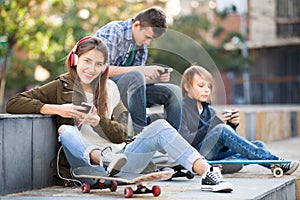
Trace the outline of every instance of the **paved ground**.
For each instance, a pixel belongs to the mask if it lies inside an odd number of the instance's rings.
[[[231,193],[223,194],[200,191],[200,177],[198,176],[191,180],[188,180],[184,178],[173,179],[173,181],[166,181],[151,183],[160,185],[162,189],[162,195],[157,199],[221,199],[225,200],[240,199],[259,199],[262,195],[275,192],[281,188],[288,188],[293,186],[294,179],[300,179],[300,168],[292,176],[284,176],[281,178],[274,178],[269,170],[257,165],[250,165],[244,167],[239,173],[223,176],[235,186],[234,191]],[[123,190],[124,186],[120,186],[116,192],[112,193],[108,190],[95,190],[88,194],[82,194],[79,187],[71,188],[53,187],[13,194],[0,197],[1,200],[32,199],[93,199],[123,199]],[[300,137],[290,139],[267,143],[267,147],[274,153],[287,159],[295,159],[300,160]],[[152,195],[135,196],[135,199],[148,199],[153,198]],[[271,199],[284,199],[281,197],[276,196],[277,197]],[[300,181],[298,181],[298,190],[300,190]],[[298,199],[300,199],[300,191],[298,191]]]

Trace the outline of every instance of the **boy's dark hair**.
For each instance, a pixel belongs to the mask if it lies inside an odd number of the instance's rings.
[[[164,12],[160,9],[152,7],[144,10],[138,13],[136,17],[134,18],[134,22],[139,21],[140,21],[141,27],[152,27],[154,34],[154,38],[158,38],[159,37],[164,33],[165,33],[167,27],[166,16]]]

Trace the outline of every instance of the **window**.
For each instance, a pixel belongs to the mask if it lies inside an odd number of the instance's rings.
[[[277,9],[276,7],[277,13],[277,19],[276,17],[277,25],[277,36],[285,38],[286,37],[291,37],[300,36],[300,1],[298,0],[277,0]]]

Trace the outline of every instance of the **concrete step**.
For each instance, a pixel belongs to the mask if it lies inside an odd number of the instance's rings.
[[[200,190],[200,176],[195,176],[195,178],[191,180],[184,178],[178,178],[171,181],[163,181],[150,183],[148,186],[157,185],[161,186],[162,193],[159,199],[217,199],[230,200],[234,199],[238,200],[247,199],[256,199],[271,200],[275,199],[286,200],[300,199],[300,168],[292,175],[285,175],[280,178],[273,177],[271,171],[258,165],[247,165],[238,173],[228,175],[224,175],[225,179],[232,183],[235,187],[233,193],[219,193],[205,192]],[[123,199],[123,192],[124,186],[120,186],[116,192],[111,192],[108,190],[94,190],[88,194],[82,194],[80,187],[66,188],[54,186],[41,189],[6,195],[0,197],[1,200],[50,199],[57,199],[61,200],[70,199]],[[296,137],[285,140],[267,143],[268,148],[274,153],[287,159],[292,160],[300,160],[299,149],[300,137]],[[141,196],[136,196],[135,199],[143,199],[146,197],[152,197],[152,195],[143,195]]]
[[[205,192],[200,190],[200,177],[196,176],[194,179],[190,180],[183,178],[174,179],[173,181],[162,181],[149,184],[150,189],[152,185],[158,185],[162,188],[162,193],[159,199],[218,199],[228,200],[237,199],[255,199],[274,200],[272,199],[289,200],[296,199],[295,182],[294,177],[275,178],[271,177],[267,178],[227,178],[235,187],[233,193],[219,193]],[[7,200],[14,199],[12,200],[35,199],[57,199],[61,200],[66,199],[95,199],[101,197],[101,199],[110,199],[123,198],[124,186],[119,186],[117,192],[111,192],[107,189],[103,190],[93,190],[88,194],[82,194],[80,187],[67,188],[57,187],[51,187],[3,196],[0,198],[3,200]],[[137,195],[134,199],[143,199],[146,197],[152,197],[151,194]]]

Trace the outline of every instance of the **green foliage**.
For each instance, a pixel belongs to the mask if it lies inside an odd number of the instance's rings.
[[[159,41],[161,49],[168,49],[169,51],[168,55],[164,52],[158,49],[150,51],[149,56],[151,62],[160,63],[171,66],[179,72],[183,72],[186,67],[191,64],[197,64],[208,68],[214,66],[214,62],[220,71],[241,71],[243,68],[243,63],[246,62],[242,57],[239,50],[225,51],[224,44],[231,41],[233,37],[238,37],[242,42],[244,39],[241,34],[236,32],[229,33],[223,40],[220,45],[213,45],[206,41],[207,32],[212,30],[213,34],[212,37],[217,37],[224,31],[224,27],[216,20],[214,24],[209,22],[205,15],[194,13],[190,15],[180,16],[174,19],[174,24],[168,28],[178,32],[178,34],[174,34],[170,37],[168,36]],[[180,34],[186,35],[188,37],[181,37]],[[227,10],[228,13],[233,11],[233,7],[231,10]],[[173,47],[167,47],[171,45]]]
[[[182,15],[174,19],[174,23],[171,27],[170,25],[170,29],[173,29],[179,31],[200,42],[204,41],[204,39],[201,34],[201,32],[205,31],[209,31],[208,30],[211,24],[210,23],[207,18],[204,14],[193,14],[195,13],[188,15]]]
[[[159,63],[159,65],[167,67],[170,67],[174,69],[180,73],[184,73],[182,72],[193,63],[190,62],[185,58],[173,52],[160,49],[150,49],[149,52],[150,55],[152,55],[150,59],[149,58],[148,63]]]
[[[7,40],[6,38],[2,36],[2,38],[0,35],[0,59],[3,58],[3,55],[4,57],[7,51],[7,47],[8,49],[7,45],[8,47]],[[0,62],[1,64],[1,60]]]
[[[14,58],[12,64],[14,67],[9,70],[7,76],[9,77],[7,80],[7,89],[11,90],[12,89],[16,89],[16,87],[18,91],[23,91],[25,90],[27,86],[34,85],[36,84],[36,81],[34,81],[34,68],[26,67],[23,66],[35,66],[37,63],[31,60],[25,60],[17,58]]]
[[[241,51],[237,50],[225,51],[223,47],[222,46],[216,47],[211,45],[207,43],[204,43],[203,46],[207,51],[210,56],[211,56],[215,63],[218,67],[220,69],[223,71],[237,71],[235,72],[242,71],[243,69],[243,65],[244,59],[241,57],[240,52]]]
[[[16,88],[23,88],[27,85],[43,84],[34,80],[33,75],[34,69],[36,65],[41,65],[51,73],[51,79],[64,72],[64,61],[66,56],[77,40],[86,35],[92,35],[103,25],[112,20],[129,18],[134,13],[149,6],[143,2],[132,5],[125,1],[104,0],[87,0],[83,1],[69,0],[59,1],[61,0],[41,0],[37,1],[27,0],[0,0],[1,7],[0,8],[0,37],[7,38],[7,45],[4,47],[1,42],[0,58],[5,57],[5,55],[15,49],[23,55],[11,56],[11,64],[0,69],[0,74],[8,75],[5,77],[0,75],[0,79],[7,78],[7,88],[11,89]],[[82,10],[89,11],[86,18],[79,16]],[[22,82],[18,81],[21,77]]]
[[[5,74],[8,76],[0,78],[7,78],[7,89],[13,89],[20,90],[24,89],[26,85],[32,85],[43,84],[34,80],[33,73],[36,65],[41,65],[51,73],[51,79],[64,72],[64,62],[66,56],[77,40],[86,35],[93,35],[98,29],[109,21],[126,19],[130,17],[134,17],[134,13],[152,5],[161,6],[166,2],[157,0],[151,1],[151,5],[145,1],[140,1],[133,3],[123,0],[118,1],[112,0],[87,0],[83,1],[73,0],[40,0],[36,1],[28,0],[0,0],[0,38],[4,38],[7,42],[0,42],[0,65],[7,54],[12,60],[6,68],[0,68],[0,74]],[[190,15],[179,16],[174,19],[173,25],[169,26],[170,30],[178,31],[179,34],[176,34],[171,37],[163,37],[163,40],[159,40],[162,48],[150,49],[149,62],[160,63],[164,65],[170,66],[181,72],[191,64],[198,64],[211,67],[212,63],[208,58],[208,54],[212,57],[214,62],[224,70],[238,70],[241,62],[239,59],[239,51],[225,52],[223,48],[207,44],[205,35],[213,29],[216,36],[223,31],[222,26],[210,23],[206,16],[207,15],[194,13]],[[13,49],[19,51],[18,55],[10,56]],[[79,15],[83,11],[88,14],[85,18]],[[228,35],[224,42],[231,39],[234,35]]]
[[[221,18],[221,19],[225,19],[228,15],[232,13],[236,13],[237,11],[237,9],[235,5],[231,5],[233,6],[226,8],[219,12],[218,13],[215,9],[215,14]]]
[[[213,33],[213,37],[216,38],[217,37],[224,31],[224,27],[221,25],[217,25]]]
[[[241,33],[237,32],[232,32],[228,34],[224,39],[225,40],[223,40],[221,45],[222,45],[226,43],[231,41],[233,39],[231,38],[237,37],[241,42],[245,41],[245,38]]]

